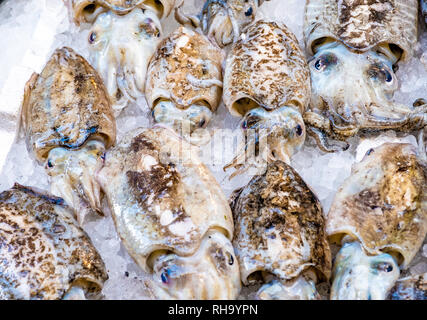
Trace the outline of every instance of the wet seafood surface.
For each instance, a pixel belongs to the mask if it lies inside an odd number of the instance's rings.
[[[0,299],[63,299],[75,288],[81,288],[83,295],[77,298],[84,298],[84,293],[99,293],[108,277],[103,261],[87,235],[78,225],[74,217],[74,212],[64,203],[63,199],[39,192],[34,189],[16,184],[13,188],[0,193],[0,252],[2,259],[0,266]]]
[[[23,105],[23,123],[28,149],[34,153],[38,161],[43,162],[51,149],[59,146],[74,149],[81,147],[91,135],[96,135],[106,142],[107,147],[112,145],[115,140],[115,122],[110,103],[106,94],[104,85],[101,79],[89,63],[72,49],[65,47],[54,52],[40,75],[34,74],[27,85]]]
[[[204,35],[185,27],[181,27],[176,30],[158,46],[157,51],[151,62],[148,71],[146,90],[146,96],[149,107],[153,110],[153,115],[156,122],[169,125],[180,133],[186,130],[191,134],[196,130],[207,126],[220,103],[222,95],[222,63],[225,56],[221,49]]]
[[[83,22],[92,23],[100,13],[107,11],[111,11],[119,15],[125,15],[136,9],[150,10],[154,12],[161,18],[168,16],[175,4],[175,0],[130,0],[132,1],[124,0],[66,0],[75,22],[79,23]]]
[[[241,128],[245,130],[255,130],[255,137],[247,137],[250,142],[245,146],[246,151],[257,147],[257,140],[266,139],[267,147],[259,147],[259,154],[266,153],[264,161],[281,160],[289,163],[291,157],[304,144],[306,133],[302,115],[307,107],[310,97],[310,79],[306,59],[293,33],[284,24],[261,20],[248,27],[241,39],[234,43],[225,63],[224,86],[223,100],[230,113],[235,116],[242,117]],[[244,152],[236,156],[232,164],[235,168],[242,165],[241,160]]]
[[[295,170],[279,160],[269,165],[264,175],[254,177],[247,186],[236,191],[232,204],[233,215],[235,220],[235,234],[233,242],[240,265],[242,281],[246,285],[255,283],[261,279],[266,278],[265,273],[270,273],[284,283],[289,280],[293,280],[311,269],[316,275],[314,279],[322,281],[329,279],[331,266],[331,256],[328,242],[326,238],[325,223],[321,205],[319,201]]]
[[[345,234],[351,234],[362,242],[365,250],[371,254],[378,254],[382,251],[397,251],[401,256],[399,262],[406,267],[415,255],[424,239],[427,231],[427,195],[426,190],[427,170],[425,161],[421,160],[412,146],[405,144],[385,144],[380,147],[368,150],[364,160],[353,167],[352,176],[348,178],[338,191],[328,214],[327,225],[327,233],[337,241]]]
[[[421,130],[427,123],[425,101],[417,101],[408,105],[393,102],[392,97],[398,86],[398,79],[395,72],[400,64],[413,56],[418,34],[418,8],[417,1],[394,0],[390,1],[359,1],[349,0],[341,1],[329,0],[323,1],[311,0],[306,3],[304,27],[305,48],[310,56],[309,62],[312,82],[312,94],[310,108],[303,118],[309,127],[308,133],[316,139],[318,145],[323,151],[332,152],[348,148],[348,139],[356,134],[391,129],[407,132]]]
[[[83,22],[89,23],[91,27],[88,38],[88,45],[95,68],[99,71],[105,82],[116,116],[131,102],[135,102],[138,97],[144,93],[147,68],[150,61],[163,34],[162,31],[161,20],[169,15],[175,4],[175,0],[165,0],[161,1],[147,0],[124,1],[106,0],[69,0],[68,7],[70,14],[77,25]]]
[[[40,74],[34,73],[26,85],[22,110],[22,124],[28,151],[43,165],[51,178],[51,190],[76,209],[80,224],[91,209],[101,213],[100,205],[101,197],[98,185],[94,179],[94,174],[99,168],[104,150],[114,144],[116,137],[116,125],[112,107],[103,82],[96,71],[85,59],[70,48],[64,47],[55,51]]]
[[[390,300],[427,300],[427,274],[421,274],[423,275],[418,275],[406,277],[398,280],[395,286],[390,293]]]
[[[332,292],[332,299],[384,299],[399,276],[399,269],[406,269],[423,243],[427,232],[427,195],[426,191],[427,169],[425,161],[418,157],[415,148],[411,145],[399,143],[386,143],[378,147],[368,150],[363,160],[354,165],[351,176],[346,180],[337,193],[327,217],[326,230],[331,241],[343,246],[335,258]]]
[[[224,47],[237,41],[244,32],[247,26],[254,22],[258,11],[264,0],[205,0],[202,10],[199,14],[189,14],[182,11],[182,6],[184,2],[178,7],[175,13],[175,17],[178,22],[183,25],[190,25],[194,27],[199,28],[214,42],[220,47]]]
[[[74,260],[65,266],[53,264],[58,272],[46,281],[52,290],[39,283],[46,273],[28,274],[22,257],[8,260],[22,264],[9,270],[5,282],[17,284],[0,287],[0,297],[27,299],[315,299],[364,299],[425,300],[425,274],[427,270],[427,240],[420,231],[423,227],[423,184],[420,174],[426,156],[425,99],[427,88],[427,33],[422,10],[425,1],[321,1],[273,0],[267,1],[213,0],[157,1],[85,0],[0,0],[0,46],[7,49],[0,51],[0,193],[26,199],[12,208],[22,216],[43,205],[43,216],[66,227],[64,239],[69,243],[70,230],[83,240],[65,248],[60,242],[62,228],[40,227],[30,219],[26,220],[40,230],[41,242],[68,259],[69,249],[83,246],[95,254],[91,258],[98,270],[88,269],[84,280],[73,281],[71,274],[82,266]],[[358,212],[359,218],[336,223],[356,225],[328,238],[332,243],[329,267],[322,268],[317,255],[300,255],[315,242],[298,242],[298,233],[305,240],[330,219],[329,211],[339,213],[347,207]],[[203,140],[185,140],[164,127],[171,124],[157,120],[147,94],[150,67],[169,78],[151,78],[154,90],[165,88],[152,105],[162,106],[159,118],[181,123],[194,118]],[[234,82],[234,87],[253,96],[239,99],[241,114],[225,103],[227,84],[217,71],[226,76],[228,60],[238,61],[243,87]],[[177,48],[187,33],[197,42],[197,54],[164,60],[155,50]],[[222,170],[244,153],[265,156],[269,160],[256,170],[233,167],[241,175]],[[296,203],[304,203],[311,223],[304,225],[296,221],[297,231],[286,229]],[[186,110],[171,98],[172,88],[201,94]],[[265,267],[251,273],[243,283],[242,251]],[[269,246],[237,251],[237,241],[264,239]],[[261,213],[267,220],[246,219],[245,214],[259,212],[242,204],[254,204],[265,195]],[[384,142],[406,146],[387,149],[369,163],[361,158],[368,151],[372,157]],[[32,245],[22,233],[18,229],[20,246],[30,260],[41,251],[30,252]],[[379,197],[367,193],[353,200],[350,195],[357,184],[363,189],[378,189]],[[401,153],[408,170],[381,156]],[[278,228],[294,236],[293,244],[279,243]],[[142,138],[153,144],[133,150],[130,142]],[[288,279],[283,276],[293,262],[303,266]],[[58,48],[69,56],[57,64],[51,60]],[[187,80],[176,84],[172,64]],[[379,245],[366,246],[356,233],[368,238]],[[44,213],[49,207],[72,220]],[[288,253],[296,259],[274,259],[278,253]],[[28,276],[33,278],[36,290],[27,291]],[[328,244],[318,240],[327,262]],[[21,104],[30,113],[19,121]],[[270,102],[278,97],[287,104],[279,107]],[[221,57],[203,55],[214,47]],[[100,132],[92,128],[97,123],[109,124]],[[312,6],[312,18],[307,19],[306,2]],[[388,188],[378,187],[377,181],[387,181]],[[275,148],[258,149],[267,141]],[[294,190],[289,194],[277,191],[282,188]],[[273,219],[280,211],[285,220]],[[335,200],[344,195],[350,203]],[[0,229],[10,230],[6,223],[0,223]],[[293,205],[280,206],[287,198]],[[24,138],[15,132],[20,125]],[[234,47],[245,48],[235,55]],[[80,93],[77,78],[83,79]],[[350,172],[358,166],[360,175]],[[319,231],[319,239],[327,235]]]
[[[186,142],[170,129],[158,127],[151,129],[142,129],[129,133],[124,140],[105,154],[105,163],[97,178],[106,195],[118,233],[129,253],[144,271],[157,274],[157,285],[153,287],[155,297],[162,298],[203,299],[235,299],[240,289],[240,279],[231,244],[233,233],[233,218],[226,199],[219,186],[209,171],[201,162],[197,155],[197,149]]]

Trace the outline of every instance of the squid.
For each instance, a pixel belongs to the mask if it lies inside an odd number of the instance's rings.
[[[325,220],[320,202],[296,171],[284,162],[278,160],[269,164],[265,173],[254,177],[244,188],[236,190],[232,197],[231,204],[235,221],[235,234],[233,242],[240,267],[242,281],[245,285],[262,284],[256,295],[257,299],[268,300],[308,300],[321,299],[316,289],[316,284],[329,279],[331,272],[331,255],[325,229]]]
[[[427,233],[427,196],[426,189],[427,169],[425,161],[418,157],[416,148],[412,144],[396,143],[386,143],[376,148],[368,150],[363,160],[353,166],[351,175],[338,190],[327,217],[326,230],[330,241],[341,247],[336,256],[332,274],[331,299],[384,300],[400,276],[400,270],[406,269],[421,246]]]
[[[69,0],[69,10],[76,24],[89,23],[90,27],[88,39],[88,44],[91,55],[91,61],[105,82],[116,116],[131,102],[135,102],[144,92],[148,65],[163,35],[161,20],[167,17],[175,5],[175,0],[133,0],[129,1],[121,0]]]
[[[296,38],[285,25],[279,23],[260,20],[248,28],[244,36],[233,45],[227,58],[225,68],[223,101],[232,115],[242,118],[240,126],[245,133],[246,142],[244,148],[225,169],[232,167],[238,169],[233,175],[244,172],[254,157],[260,156],[262,160],[270,161],[279,160],[289,163],[291,158],[302,146],[305,140],[306,132],[304,121],[302,116],[309,103],[311,90],[310,75],[306,60]]]
[[[97,173],[97,178],[106,196],[119,235],[129,254],[150,277],[147,284],[152,297],[159,299],[236,299],[241,289],[241,283],[238,263],[231,243],[234,229],[231,210],[218,183],[196,154],[198,150],[169,128],[157,126],[150,129],[139,129],[129,132],[119,144],[107,151],[102,169]]]
[[[0,193],[0,254],[2,258],[0,262],[0,299],[15,300],[56,300],[60,299],[69,300],[83,300],[87,298],[98,296],[102,289],[104,283],[108,278],[104,263],[88,236],[79,226],[75,219],[73,210],[61,199],[38,189],[15,184],[12,188]]]
[[[22,129],[25,135],[26,146],[30,154],[34,156],[37,162],[44,165],[50,179],[52,193],[62,198],[75,209],[79,223],[83,223],[85,216],[92,211],[102,214],[101,205],[101,194],[99,185],[94,179],[96,171],[101,167],[104,151],[115,143],[116,135],[116,126],[113,112],[106,88],[97,72],[85,59],[70,48],[64,47],[54,52],[40,74],[35,73],[27,83],[25,89],[22,110]]]
[[[222,63],[225,57],[223,51],[206,37],[198,32],[185,27],[180,27],[175,31],[160,44],[149,66],[145,93],[148,104],[152,111],[154,121],[169,126],[194,143],[201,139],[201,130],[207,126],[221,101],[223,83],[222,82]]]
[[[312,84],[312,93],[310,107],[304,115],[304,120],[307,125],[310,136],[314,137],[319,147],[326,152],[334,152],[349,148],[348,138],[360,133],[392,129],[405,132],[421,130],[427,123],[427,104],[423,103],[409,106],[393,102],[392,98],[399,85],[396,73],[399,62],[409,60],[414,54],[414,49],[417,39],[418,4],[416,0],[389,0],[383,1],[369,0],[365,1],[347,0],[340,1],[330,0],[310,0],[306,2],[304,28],[304,36],[307,52],[310,57],[309,62]]]

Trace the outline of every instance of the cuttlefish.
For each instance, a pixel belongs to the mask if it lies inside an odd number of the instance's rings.
[[[254,177],[246,186],[235,191],[233,195],[231,205],[235,222],[235,233],[233,241],[237,258],[239,262],[242,281],[245,285],[249,285],[259,283],[263,284],[256,294],[258,299],[304,300],[320,298],[315,285],[319,282],[328,280],[331,272],[331,254],[325,231],[325,220],[320,202],[296,171],[280,160],[269,164],[265,173]]]
[[[62,199],[36,189],[15,184],[12,188],[0,193],[0,299],[15,300],[19,299],[46,300],[69,299],[85,299],[99,293],[108,277],[103,261],[87,235],[79,226],[74,217],[74,212]]]
[[[312,81],[312,93],[310,107],[304,115],[309,134],[315,138],[319,147],[324,151],[331,152],[348,148],[347,138],[360,133],[391,129],[407,132],[422,129],[427,123],[427,105],[425,101],[409,106],[392,101],[393,93],[399,88],[396,73],[399,61],[407,61],[413,56],[417,38],[418,5],[417,0],[345,0],[341,1],[331,0],[309,0],[306,4],[305,12],[304,35]]]
[[[180,27],[164,40],[159,46],[149,66],[145,94],[155,122],[169,126],[193,143],[199,140],[197,133],[207,126],[221,101],[222,91],[222,63],[225,57],[223,51],[203,34],[186,27]]]
[[[252,158],[259,158],[263,161],[281,160],[288,163],[293,154],[299,150],[305,141],[306,131],[302,115],[306,109],[310,100],[310,75],[307,62],[295,36],[286,26],[280,23],[261,20],[249,26],[242,38],[234,43],[227,58],[225,68],[223,101],[231,114],[242,118],[241,127],[245,134],[245,147],[226,168],[231,167],[238,169],[234,174],[241,172],[247,168]]]
[[[386,143],[376,148],[368,150],[363,160],[353,166],[351,175],[338,190],[327,217],[326,230],[330,241],[336,243],[341,247],[335,259],[332,276],[333,280],[331,292],[331,299],[384,299],[399,277],[401,269],[406,269],[421,246],[427,233],[427,169],[426,162],[418,157],[415,147],[409,144],[395,143]]]
[[[144,93],[146,76],[148,65],[163,35],[161,20],[167,17],[175,5],[175,0],[90,0],[68,0],[69,10],[75,23],[83,27],[84,23],[90,25],[88,44],[91,56],[91,61],[104,80],[116,115],[131,102],[133,102]]]
[[[154,298],[163,299],[236,299],[240,291],[241,285],[238,262],[235,256],[231,240],[233,236],[233,220],[231,211],[223,192],[213,176],[198,157],[198,148],[188,143],[169,128],[156,127],[151,129],[139,129],[129,132],[122,141],[106,153],[103,167],[98,173],[97,178],[106,196],[117,231],[127,251],[140,267],[152,277],[146,284]]]
[[[86,214],[93,210],[101,214],[101,197],[99,185],[94,179],[96,171],[100,168],[104,151],[115,143],[116,135],[116,126],[113,112],[106,88],[97,72],[85,59],[70,48],[64,47],[55,51],[40,74],[34,73],[26,85],[22,110],[22,125],[28,150],[40,164],[43,164],[50,178],[52,193],[61,197],[76,210],[78,220],[81,224]]]

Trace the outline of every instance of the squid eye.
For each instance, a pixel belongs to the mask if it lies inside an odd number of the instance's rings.
[[[298,124],[296,127],[296,132],[298,136],[301,136],[303,134],[303,130],[302,126]]]
[[[337,58],[335,55],[331,54],[324,54],[317,59],[314,65],[315,69],[316,69],[319,71],[323,71],[329,67],[335,65],[337,62]]]
[[[251,7],[245,12],[245,16],[249,17],[250,16],[253,14],[253,8]]]
[[[96,39],[96,34],[95,32],[91,32],[90,36],[89,37],[89,41],[90,43],[94,43]]]
[[[391,82],[393,79],[391,74],[386,69],[385,72],[385,78],[386,82]]]
[[[366,155],[368,156],[374,152],[374,149],[372,148],[370,149],[366,152]]]
[[[229,265],[233,265],[234,263],[234,259],[233,255],[229,253]]]
[[[201,119],[199,123],[199,127],[202,128],[203,128],[206,123],[206,120],[205,119]]]
[[[258,125],[257,124],[261,122],[263,118],[258,115],[257,112],[255,112],[251,111],[247,113],[242,124],[242,127],[243,129],[254,128]]]
[[[384,262],[382,262],[375,265],[375,269],[379,270],[380,271],[389,273],[389,272],[393,271],[393,266],[391,264]]]
[[[161,275],[161,279],[163,283],[168,284],[169,284],[170,280],[169,275],[169,271],[166,269]]]
[[[392,74],[387,67],[380,63],[376,63],[369,68],[368,72],[369,76],[373,79],[378,80],[385,82],[390,83],[393,81],[393,76]]]
[[[51,167],[52,169],[53,165],[50,159],[49,159],[47,163],[47,165],[50,169]]]

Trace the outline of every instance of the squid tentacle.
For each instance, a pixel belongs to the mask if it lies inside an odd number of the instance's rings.
[[[382,119],[368,115],[366,117],[365,123],[363,127],[365,129],[392,129],[404,132],[409,132],[419,130],[423,128],[427,125],[427,113],[423,112],[418,113],[413,113],[403,118],[397,119],[386,118]]]
[[[342,151],[346,151],[350,147],[349,143],[345,142],[345,146],[331,145],[326,136],[326,134],[317,128],[313,127],[307,127],[307,133],[315,139],[317,144],[321,150],[328,153],[332,153]],[[336,141],[337,142],[335,139],[334,142]]]
[[[349,137],[356,135],[359,130],[359,128],[354,124],[346,120],[347,124],[343,126],[338,125],[336,122],[335,117],[331,115],[329,118],[330,123],[332,131],[336,134]]]

